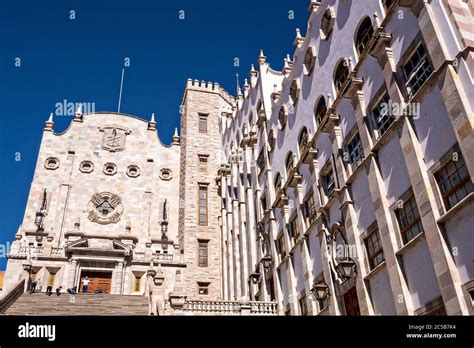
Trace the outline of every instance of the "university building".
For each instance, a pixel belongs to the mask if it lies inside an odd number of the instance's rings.
[[[462,0],[311,0],[307,32],[296,30],[294,55],[285,57],[282,71],[272,69],[263,51],[234,98],[216,83],[188,79],[181,107],[181,124],[170,145],[164,145],[157,136],[160,118],[147,121],[134,116],[109,112],[85,114],[79,109],[66,132],[55,134],[52,116],[46,123],[25,214],[8,257],[3,293],[18,293],[18,304],[32,280],[40,281],[42,292],[47,286],[69,288],[79,286],[85,275],[91,279],[90,288],[126,299],[151,297],[155,288],[161,314],[372,315],[472,315],[474,292],[473,240],[471,227],[474,223],[473,185],[474,171],[474,10],[471,2]],[[19,314],[12,294],[7,314]]]

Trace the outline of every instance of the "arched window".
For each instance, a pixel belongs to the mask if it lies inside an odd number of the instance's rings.
[[[300,151],[302,151],[307,144],[308,142],[308,132],[306,127],[304,127],[300,133],[298,140],[298,143]]]
[[[271,151],[274,149],[275,145],[275,133],[273,129],[271,129],[268,134],[268,144],[270,148],[270,152]]]
[[[290,173],[294,166],[294,160],[293,153],[290,151],[287,156],[286,159],[285,163],[287,174],[288,175]]]
[[[349,74],[348,64],[348,60],[346,59],[341,59],[335,70],[334,77],[334,86],[335,84],[336,93],[340,93],[339,92],[342,88]]]
[[[361,23],[357,32],[356,39],[356,43],[355,41],[357,51],[359,55],[365,50],[373,35],[374,31],[372,25],[372,23],[369,17],[365,17]]]
[[[299,97],[299,91],[297,83],[296,79],[295,81],[294,79],[290,87],[290,96],[292,105],[295,106],[297,105]]]
[[[278,118],[279,122],[280,130],[284,130],[286,126],[287,120],[287,111],[285,105],[282,105],[279,112]]]
[[[304,59],[304,73],[307,75],[311,75],[314,69],[316,57],[313,51],[313,47],[309,47],[306,52]]]
[[[327,40],[329,37],[332,31],[334,25],[335,17],[333,12],[331,8],[328,8],[324,13],[321,19],[321,23],[320,27],[321,37],[322,40]]]
[[[275,177],[275,191],[276,191],[282,187],[282,179],[280,174],[278,172]]]
[[[314,115],[316,120],[316,124],[319,125],[323,120],[327,112],[327,108],[325,100],[323,96],[321,96],[318,101],[315,108]]]

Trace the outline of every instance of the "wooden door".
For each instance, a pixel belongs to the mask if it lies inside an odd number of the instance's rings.
[[[357,294],[356,287],[352,287],[345,295],[344,293],[344,300],[346,312],[346,315],[351,316],[361,316],[360,311]]]
[[[98,289],[104,293],[110,293],[111,289],[112,272],[95,272],[85,271],[81,273],[80,290],[82,293],[82,280],[87,276],[90,280],[89,284],[88,293],[95,293]]]

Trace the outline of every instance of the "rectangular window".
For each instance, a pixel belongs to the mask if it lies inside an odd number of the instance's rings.
[[[335,179],[334,174],[332,168],[326,173],[328,174],[323,175],[323,188],[326,195],[326,196],[330,196],[333,191],[334,191],[335,187]]]
[[[259,174],[263,172],[265,167],[264,154],[264,150],[262,149],[257,159],[257,166],[259,169]]]
[[[419,234],[423,232],[423,228],[417,205],[414,196],[413,196],[405,202],[401,208],[396,211],[396,214],[404,244],[408,243],[411,240]]]
[[[282,233],[277,239],[275,242],[276,244],[276,249],[278,253],[280,256],[280,262],[285,256],[286,258],[286,254],[284,240],[284,236]]]
[[[141,288],[141,276],[139,276],[135,275],[134,282],[134,292],[140,292]]]
[[[206,282],[198,282],[198,294],[201,295],[208,295],[209,293],[209,287],[210,283]]]
[[[297,217],[295,216],[289,221],[288,228],[288,233],[291,240],[292,240],[295,244],[298,238],[297,223]]]
[[[208,265],[208,245],[209,241],[205,241],[201,240],[199,242],[198,240],[199,248],[198,252],[199,262],[199,267],[207,267]]]
[[[202,133],[207,133],[208,126],[207,121],[208,123],[208,115],[206,114],[201,114],[200,112],[199,117],[199,132]]]
[[[424,46],[420,44],[405,64],[404,63],[403,70],[405,75],[406,81],[406,86],[409,98],[413,97],[416,92],[420,90],[420,89],[426,81],[432,72],[431,66],[428,60]]]
[[[304,295],[302,295],[298,302],[299,302],[300,314],[303,316],[307,316],[308,314],[308,310],[306,296]]]
[[[316,218],[317,214],[315,202],[313,193],[311,192],[304,202],[304,214],[305,218],[309,221],[310,224],[312,224]]]
[[[378,132],[379,137],[383,135],[387,130],[392,123],[394,122],[395,118],[391,111],[389,95],[385,93],[377,104],[372,110],[371,112],[374,125]]]
[[[471,180],[462,155],[458,153],[457,161],[451,160],[435,174],[436,179],[440,188],[445,205],[447,210],[451,209],[454,206],[470,193],[473,192],[473,184]]]
[[[384,257],[383,250],[379,234],[377,229],[366,238],[365,243],[368,255],[370,267],[372,270],[384,261]]]
[[[356,135],[350,140],[346,146],[346,149],[348,157],[348,161],[351,166],[352,170],[354,170],[357,168],[364,158],[364,155],[360,137],[358,133],[356,133]]]
[[[199,163],[199,172],[203,173],[207,173],[208,169],[208,155],[198,155]]]
[[[207,202],[208,198],[208,189],[207,185],[199,185],[199,225],[204,226],[208,225],[208,210],[207,212],[208,206]]]

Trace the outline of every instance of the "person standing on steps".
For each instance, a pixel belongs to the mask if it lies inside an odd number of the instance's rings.
[[[46,291],[46,295],[51,296],[52,292],[52,285],[48,285]]]
[[[30,294],[34,293],[36,289],[37,283],[37,281],[35,280],[33,280],[30,285]]]
[[[85,295],[88,291],[88,288],[90,280],[89,279],[87,275],[82,281],[82,285],[83,289],[82,290],[84,291],[82,291]]]
[[[60,287],[56,288],[56,295],[59,296],[61,295],[62,291],[62,286],[58,286]]]

